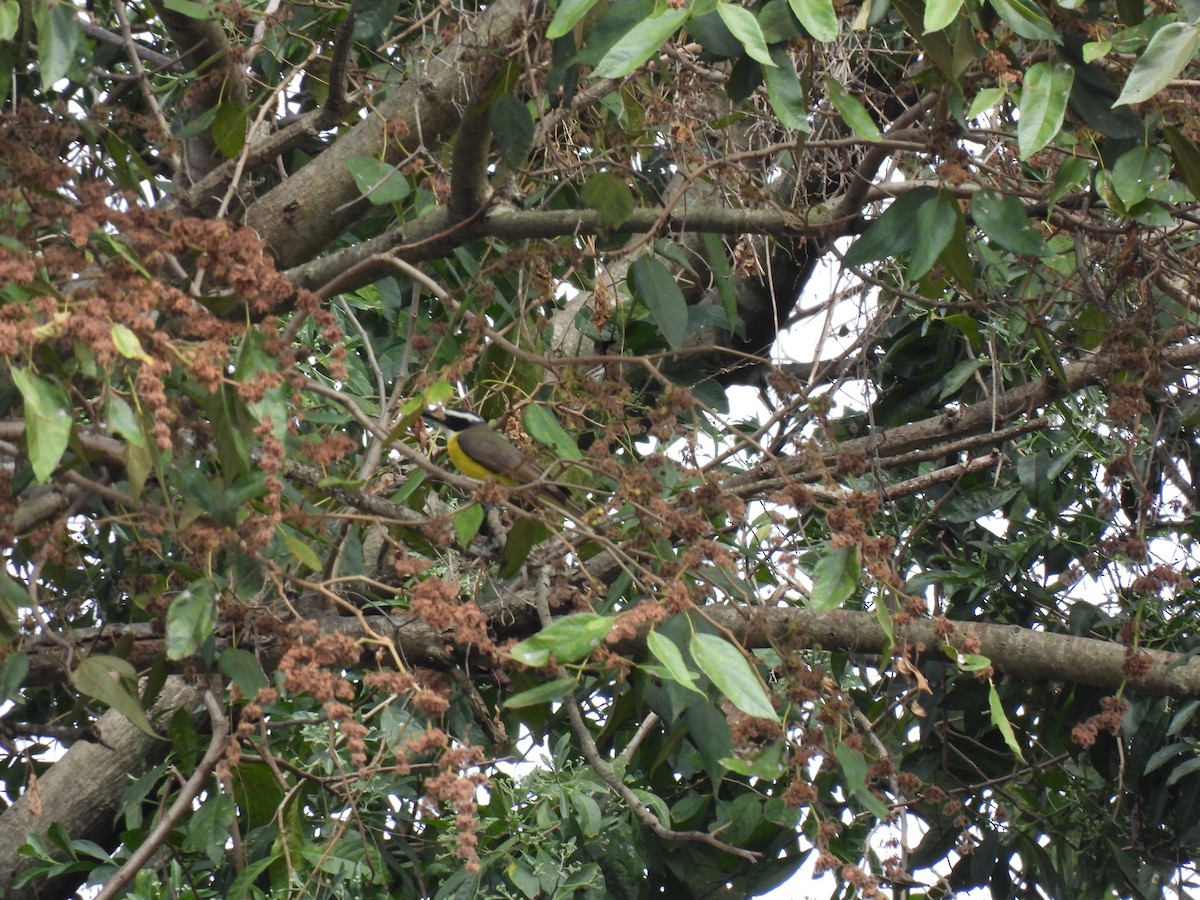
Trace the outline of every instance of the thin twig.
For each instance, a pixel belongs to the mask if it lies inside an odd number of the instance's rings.
[[[642,824],[657,836],[665,840],[703,843],[751,862],[757,862],[762,854],[727,844],[711,833],[692,831],[683,832],[675,831],[664,826],[657,816],[613,771],[611,766],[602,757],[583,718],[578,702],[572,694],[567,694],[564,700],[573,731],[578,739],[584,756],[593,769],[625,802]],[[543,627],[549,626],[551,620],[545,585],[540,584],[535,592],[535,602],[539,618]]]
[[[130,64],[146,103],[154,117],[164,141],[170,141],[172,132],[158,103],[151,84],[143,66],[138,47],[133,38],[124,0],[116,0],[112,6],[118,20],[124,44],[129,58]],[[173,172],[180,173],[182,163],[178,154],[170,150],[166,156]]]
[[[350,5],[333,49],[329,72],[328,94],[324,109],[335,115],[340,114],[347,102],[347,93],[346,88],[353,41],[353,34],[356,21],[356,12],[354,7]]]
[[[224,752],[230,731],[229,722],[218,702],[210,690],[206,690],[203,699],[210,716],[212,735],[208,750],[167,811],[144,841],[110,879],[94,900],[110,900],[118,895],[140,870],[145,866],[185,815],[191,811],[193,802]]]

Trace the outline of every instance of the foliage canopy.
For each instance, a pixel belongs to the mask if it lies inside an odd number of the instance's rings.
[[[804,870],[832,873],[837,895],[940,897],[982,886],[994,896],[1155,897],[1186,892],[1200,845],[1196,550],[1200,123],[1196,93],[1200,8],[1108,0],[865,0],[671,0],[251,2],[0,0],[0,497],[5,567],[0,572],[0,886],[8,897],[67,895],[86,882],[132,897],[617,897],[754,895]],[[421,413],[446,404],[475,408],[567,487],[583,512],[560,508],[543,490],[477,482],[449,471]]]

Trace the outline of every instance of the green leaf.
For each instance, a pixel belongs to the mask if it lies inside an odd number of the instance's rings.
[[[352,34],[353,40],[364,42],[374,40],[380,36],[391,24],[394,16],[398,13],[400,0],[354,0],[353,9],[356,15]]]
[[[653,811],[661,823],[665,826],[671,827],[671,816],[670,809],[662,799],[652,792],[636,788],[633,788],[634,795]]]
[[[505,542],[502,563],[499,570],[500,578],[510,578],[516,575],[528,557],[534,546],[548,536],[548,530],[542,522],[532,518],[524,516],[518,519],[510,531]]]
[[[472,503],[456,510],[452,518],[452,522],[458,542],[463,547],[467,547],[477,534],[484,521],[485,515],[483,507],[480,503]]]
[[[987,364],[988,360],[984,358],[960,360],[941,380],[942,389],[938,397],[939,402],[956,393],[970,380],[974,373]]]
[[[1094,305],[1088,304],[1080,310],[1073,323],[1077,340],[1081,348],[1088,351],[1097,349],[1104,341],[1109,331],[1110,319],[1107,313]]]
[[[838,38],[838,21],[831,0],[789,0],[791,9],[809,34],[816,40],[822,42],[832,42]]]
[[[972,198],[970,208],[975,223],[990,239],[1003,248],[1019,255],[1041,256],[1048,251],[1040,235],[1030,226],[1027,212],[1021,200],[1014,196],[1001,194],[993,189],[986,189],[975,194]]]
[[[850,96],[838,82],[831,77],[827,77],[824,82],[831,101],[845,122],[859,137],[875,143],[881,139],[880,131],[864,105],[854,97]]]
[[[723,638],[713,635],[697,633],[691,637],[690,650],[693,658],[700,669],[726,698],[740,710],[748,715],[778,721],[778,716],[760,680],[741,650]]]
[[[124,461],[130,494],[135,501],[140,500],[147,479],[154,468],[155,459],[148,446],[131,443],[127,445],[124,457]]]
[[[862,803],[867,810],[880,819],[888,818],[889,812],[885,804],[869,790],[866,781],[868,770],[867,762],[862,753],[840,742],[835,745],[834,754],[845,777],[847,790]]]
[[[1121,92],[1113,106],[1145,102],[1167,86],[1193,58],[1200,43],[1200,29],[1194,23],[1174,22],[1161,27],[1151,39],[1143,54],[1135,64]]]
[[[701,238],[703,247],[722,306],[726,314],[726,320],[731,333],[745,338],[745,327],[738,314],[738,301],[734,285],[734,279],[724,241],[721,236],[710,232],[703,232]]]
[[[280,525],[277,530],[281,536],[291,556],[304,565],[310,572],[321,572],[324,568],[324,564],[309,542],[296,534],[290,526]]]
[[[575,26],[596,4],[599,0],[562,0],[559,5],[547,30],[546,37],[552,41],[569,33]]]
[[[573,824],[579,827],[584,837],[595,838],[601,833],[603,815],[599,803],[589,795],[573,790],[568,796],[575,813]],[[568,896],[563,893],[558,896]],[[572,896],[578,896],[572,892]]]
[[[1129,150],[1120,156],[1110,172],[1110,182],[1116,194],[1127,207],[1132,207],[1147,197],[1156,186],[1166,182],[1171,170],[1170,160],[1165,153],[1155,148],[1143,146]]]
[[[1014,498],[1021,491],[1018,486],[1004,485],[977,489],[955,497],[942,508],[939,518],[953,524],[961,524],[974,521],[1002,507]]]
[[[28,674],[30,669],[28,657],[24,652],[15,652],[9,654],[0,664],[0,703],[6,703],[16,697]]]
[[[719,759],[720,764],[730,771],[749,777],[761,778],[772,782],[778,779],[787,767],[783,756],[784,748],[783,741],[776,741],[749,759],[726,757]]]
[[[858,586],[861,570],[857,545],[850,545],[826,551],[817,563],[814,570],[811,603],[813,609],[824,611],[836,609],[850,597]]]
[[[1045,147],[1059,132],[1063,122],[1074,77],[1074,69],[1063,63],[1038,62],[1026,71],[1019,105],[1018,144],[1020,158],[1025,159]]]
[[[196,2],[196,0],[164,0],[164,5],[166,9],[176,12],[186,17],[198,20],[209,20],[217,18],[218,14],[211,4],[206,2]]]
[[[1028,40],[1047,40],[1059,43],[1060,39],[1050,22],[1038,8],[1026,0],[988,0],[1006,24],[1018,35]]]
[[[523,418],[523,426],[531,438],[544,446],[552,448],[560,459],[571,460],[582,460],[582,455],[573,437],[563,427],[552,413],[541,404],[531,404],[526,408]]]
[[[74,5],[70,3],[54,3],[42,1],[32,4],[33,18],[37,34],[38,50],[38,67],[42,91],[49,92],[55,83],[67,76],[78,60],[88,55],[88,47]]]
[[[137,727],[145,733],[156,738],[160,737],[154,730],[144,712],[136,692],[137,673],[127,661],[113,656],[93,655],[83,659],[71,675],[72,684],[80,692],[101,702],[123,714]]]
[[[511,709],[521,708],[554,701],[570,693],[576,685],[576,678],[568,676],[563,676],[544,683],[532,688],[513,695],[503,701],[502,706]]]
[[[513,647],[508,655],[515,660],[531,667],[541,667],[547,665],[552,654],[560,663],[572,662],[585,658],[598,648],[615,623],[615,618],[592,613],[579,613],[556,620],[538,633]]]
[[[225,793],[210,791],[207,796],[181,823],[184,839],[181,846],[185,852],[206,855],[211,863],[215,865],[226,852],[224,844],[235,814],[233,799]]]
[[[18,0],[0,0],[0,41],[8,41],[13,39],[17,33],[20,19],[20,5]]]
[[[107,248],[116,256],[122,259],[132,268],[148,280],[152,277],[122,238],[102,229],[96,229],[91,233],[90,238],[99,247]]]
[[[219,654],[217,664],[218,670],[237,684],[243,695],[248,698],[254,698],[258,691],[269,686],[269,682],[258,660],[253,653],[241,648],[229,647]]]
[[[1004,87],[985,88],[977,93],[969,108],[966,117],[973,120],[983,113],[993,109],[1004,99],[1008,92]]]
[[[1082,58],[1085,63],[1090,63],[1107,55],[1112,49],[1112,45],[1110,41],[1086,42],[1081,49],[1081,54]]]
[[[216,620],[216,611],[215,593],[210,582],[202,580],[195,582],[173,599],[167,611],[166,624],[166,654],[168,659],[176,661],[192,656],[201,645],[212,636]]]
[[[958,668],[965,673],[973,673],[983,671],[991,666],[991,660],[987,657],[976,654],[959,653],[956,651],[950,651],[950,655],[956,657]]]
[[[534,120],[526,104],[513,96],[505,95],[496,99],[491,108],[490,115],[491,126],[501,158],[505,165],[514,169],[522,166],[533,143],[535,128]]]
[[[686,24],[688,35],[700,44],[705,53],[727,60],[736,60],[744,65],[749,61],[746,57],[744,46],[734,35],[716,10],[717,0],[705,0],[704,9],[711,7],[713,11],[698,15],[695,7]],[[764,31],[764,40],[767,39]]]
[[[970,315],[963,313],[955,313],[942,318],[942,322],[964,334],[970,342],[972,347],[977,350],[982,346],[982,334],[977,320]]]
[[[788,0],[768,0],[757,12],[758,21],[766,42],[770,45],[786,42],[803,34],[791,10]],[[778,59],[773,60],[778,64]]]
[[[0,639],[5,644],[11,644],[19,636],[20,610],[28,606],[30,602],[28,591],[8,573],[0,569]]]
[[[1077,186],[1084,184],[1090,175],[1090,163],[1081,157],[1071,157],[1063,161],[1055,175],[1054,181],[1048,197],[1048,203],[1052,205],[1056,203]]]
[[[683,657],[682,653],[673,641],[656,631],[650,631],[647,635],[647,647],[662,664],[672,680],[683,687],[703,696],[703,692],[695,683],[698,676],[689,670]]]
[[[989,679],[989,707],[991,723],[999,729],[1006,744],[1016,757],[1024,763],[1024,758],[1021,748],[1017,741],[1011,724],[1008,719],[994,682]]]
[[[922,187],[904,194],[891,203],[879,218],[875,220],[845,254],[843,260],[845,266],[856,266],[901,254],[911,249],[915,241],[916,233],[912,223],[917,212],[923,204],[937,194],[933,188]]]
[[[632,191],[624,181],[607,172],[601,172],[590,176],[585,183],[581,192],[581,199],[585,205],[599,213],[601,222],[606,228],[615,229],[626,221],[635,208],[635,201]]]
[[[866,786],[866,779],[868,768],[865,758],[862,753],[847,746],[839,741],[834,748],[835,756],[846,777],[846,786],[852,791],[860,790]]]
[[[1193,756],[1192,758],[1185,761],[1173,768],[1165,783],[1165,788],[1170,788],[1180,780],[1193,772],[1200,770],[1200,756]],[[1194,745],[1190,748],[1195,752],[1196,749]]]
[[[631,264],[627,280],[633,296],[645,305],[659,331],[672,349],[681,349],[686,335],[688,316],[687,304],[682,292],[668,269],[658,260],[648,257],[641,257]]]
[[[927,0],[925,5],[924,22],[924,34],[941,31],[954,21],[962,7],[964,0]]]
[[[107,406],[107,414],[108,430],[120,436],[128,443],[136,447],[146,449],[147,441],[140,421],[130,404],[117,394],[109,394]]]
[[[267,349],[265,333],[255,328],[246,335],[239,350],[235,366],[234,376],[239,382],[247,383],[264,373],[278,373],[280,369],[279,359]],[[262,424],[269,420],[275,437],[281,442],[286,441],[289,412],[289,390],[284,383],[263,390],[257,399],[247,401],[246,406],[257,424]]]
[[[1170,737],[1180,733],[1194,717],[1197,711],[1200,710],[1200,700],[1192,700],[1180,706],[1179,711],[1173,716],[1170,724],[1166,732],[1166,736]]]
[[[397,168],[372,157],[351,157],[346,159],[346,164],[361,194],[373,205],[385,205],[403,200],[411,191],[408,181]]]
[[[227,159],[232,159],[238,156],[245,146],[247,127],[247,108],[236,102],[229,101],[219,104],[211,128],[211,133],[214,144]]]
[[[116,349],[123,357],[149,363],[153,362],[152,358],[145,352],[136,334],[127,326],[122,323],[114,322],[111,326],[111,335]]]
[[[1200,198],[1200,150],[1195,143],[1183,135],[1183,133],[1173,126],[1164,126],[1163,131],[1169,145],[1174,162],[1185,184],[1194,197]]]
[[[24,401],[24,418],[26,429],[26,442],[31,463],[37,483],[44,484],[48,482],[67,447],[72,428],[71,408],[65,391],[57,384],[41,378],[31,371],[12,366],[10,370],[14,382]]]
[[[957,203],[947,195],[939,193],[924,202],[917,210],[914,226],[915,231],[922,236],[920,241],[915,241],[909,257],[906,273],[909,280],[917,281],[929,271],[953,238],[956,230],[962,227]]]
[[[685,7],[680,9],[666,9],[634,26],[613,45],[600,61],[593,73],[593,77],[619,79],[630,74],[650,59],[684,23],[691,12]]]
[[[749,57],[766,67],[771,67],[776,65],[769,52],[760,25],[752,12],[730,2],[717,2],[717,13],[733,35],[739,41]]]
[[[939,258],[939,263],[944,267],[951,278],[971,290],[976,278],[974,260],[968,246],[965,220],[960,206],[956,201],[954,205],[955,209],[956,223],[949,242]]]
[[[1143,775],[1150,774],[1177,757],[1186,753],[1194,753],[1195,747],[1182,741],[1165,745],[1156,750],[1148,759],[1142,770]]]
[[[770,48],[771,57],[775,65],[763,69],[769,104],[782,125],[788,128],[805,133],[811,132],[805,94],[791,58],[784,46],[775,46]]]
[[[945,32],[931,32],[923,35],[920,40],[921,51],[953,86],[958,86],[958,78],[973,59],[973,55],[961,54]],[[911,32],[915,34],[923,32],[925,3],[917,0],[891,0],[890,5],[899,13]],[[857,19],[854,27],[860,27]],[[869,8],[864,4],[864,12]]]

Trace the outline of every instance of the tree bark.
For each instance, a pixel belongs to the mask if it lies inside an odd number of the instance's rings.
[[[371,208],[361,194],[345,162],[352,157],[373,157],[395,165],[421,149],[436,154],[441,144],[456,131],[468,106],[481,87],[481,74],[491,68],[480,63],[493,49],[507,42],[522,18],[523,3],[518,0],[500,0],[490,5],[439,54],[435,56],[376,109],[329,148],[249,207],[246,219],[273,251],[280,269],[290,268],[312,259]]]
[[[925,619],[894,628],[894,643],[922,656],[951,662],[942,647],[961,648],[968,633],[980,643],[970,651],[989,658],[996,671],[1032,682],[1059,681],[1115,689],[1125,684],[1139,692],[1185,700],[1200,697],[1200,659],[1166,651],[1144,650],[1138,654],[1151,663],[1143,675],[1132,677],[1126,670],[1128,648],[1118,642],[984,622]],[[697,607],[690,615],[701,616],[733,634],[747,649],[768,648],[821,649],[834,652],[877,654],[887,652],[892,645],[873,611],[821,610],[799,607],[712,606]],[[318,633],[340,632],[357,639],[379,635],[390,636],[407,663],[439,670],[460,659],[452,648],[452,636],[412,617],[394,618],[369,614],[361,618],[328,615],[318,620]],[[71,635],[79,647],[95,653],[110,652],[118,641],[128,648],[130,661],[136,667],[164,652],[163,637],[147,624],[80,630]],[[531,588],[480,607],[503,639],[528,637],[539,630]],[[31,669],[26,683],[44,685],[62,675],[55,659],[62,649],[46,639],[26,644]],[[255,645],[265,669],[270,672],[285,650],[278,637],[251,636],[246,641]],[[638,658],[644,653],[646,628],[612,648],[623,655]],[[219,628],[213,637],[218,651],[232,645],[230,628]],[[491,673],[475,659],[471,669],[485,682]],[[187,661],[171,664],[183,668]]]
[[[166,740],[153,738],[133,725],[124,715],[112,709],[101,717],[96,726],[103,744],[84,740],[76,743],[35,784],[29,787],[0,817],[0,895],[9,900],[44,900],[63,897],[74,891],[83,880],[78,872],[51,879],[35,880],[18,889],[12,886],[19,875],[37,862],[17,853],[30,834],[45,838],[51,825],[57,824],[75,840],[90,840],[110,851],[118,846],[120,830],[115,821],[125,786],[164,758],[170,746]],[[170,676],[148,716],[160,733],[176,710],[186,710],[197,722],[204,718],[198,691],[178,676]]]

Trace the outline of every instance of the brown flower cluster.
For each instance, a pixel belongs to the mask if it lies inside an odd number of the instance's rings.
[[[354,639],[342,633],[323,634],[311,644],[295,643],[286,651],[279,664],[279,670],[284,676],[284,689],[292,693],[306,692],[324,702],[335,698],[347,700],[354,696],[354,688],[342,675],[335,675],[331,669],[357,664],[362,650]]]
[[[436,578],[427,578],[410,588],[410,611],[435,629],[446,632],[457,642],[464,645],[472,645],[478,652],[496,653],[496,646],[489,633],[487,617],[474,602],[460,602],[458,586],[447,580]]]
[[[1072,731],[1072,740],[1081,747],[1091,747],[1095,742],[1101,730],[1114,734],[1118,733],[1128,708],[1128,701],[1121,697],[1109,696],[1101,699],[1102,711],[1074,727]]]
[[[474,768],[482,761],[482,752],[477,747],[462,747],[448,746],[439,760],[440,773],[424,782],[425,795],[422,805],[434,805],[440,802],[453,805],[456,811],[455,823],[458,836],[456,856],[464,861],[464,866],[468,871],[477,872],[480,866],[478,854],[478,810],[476,798],[479,789],[488,785],[488,778]]]

